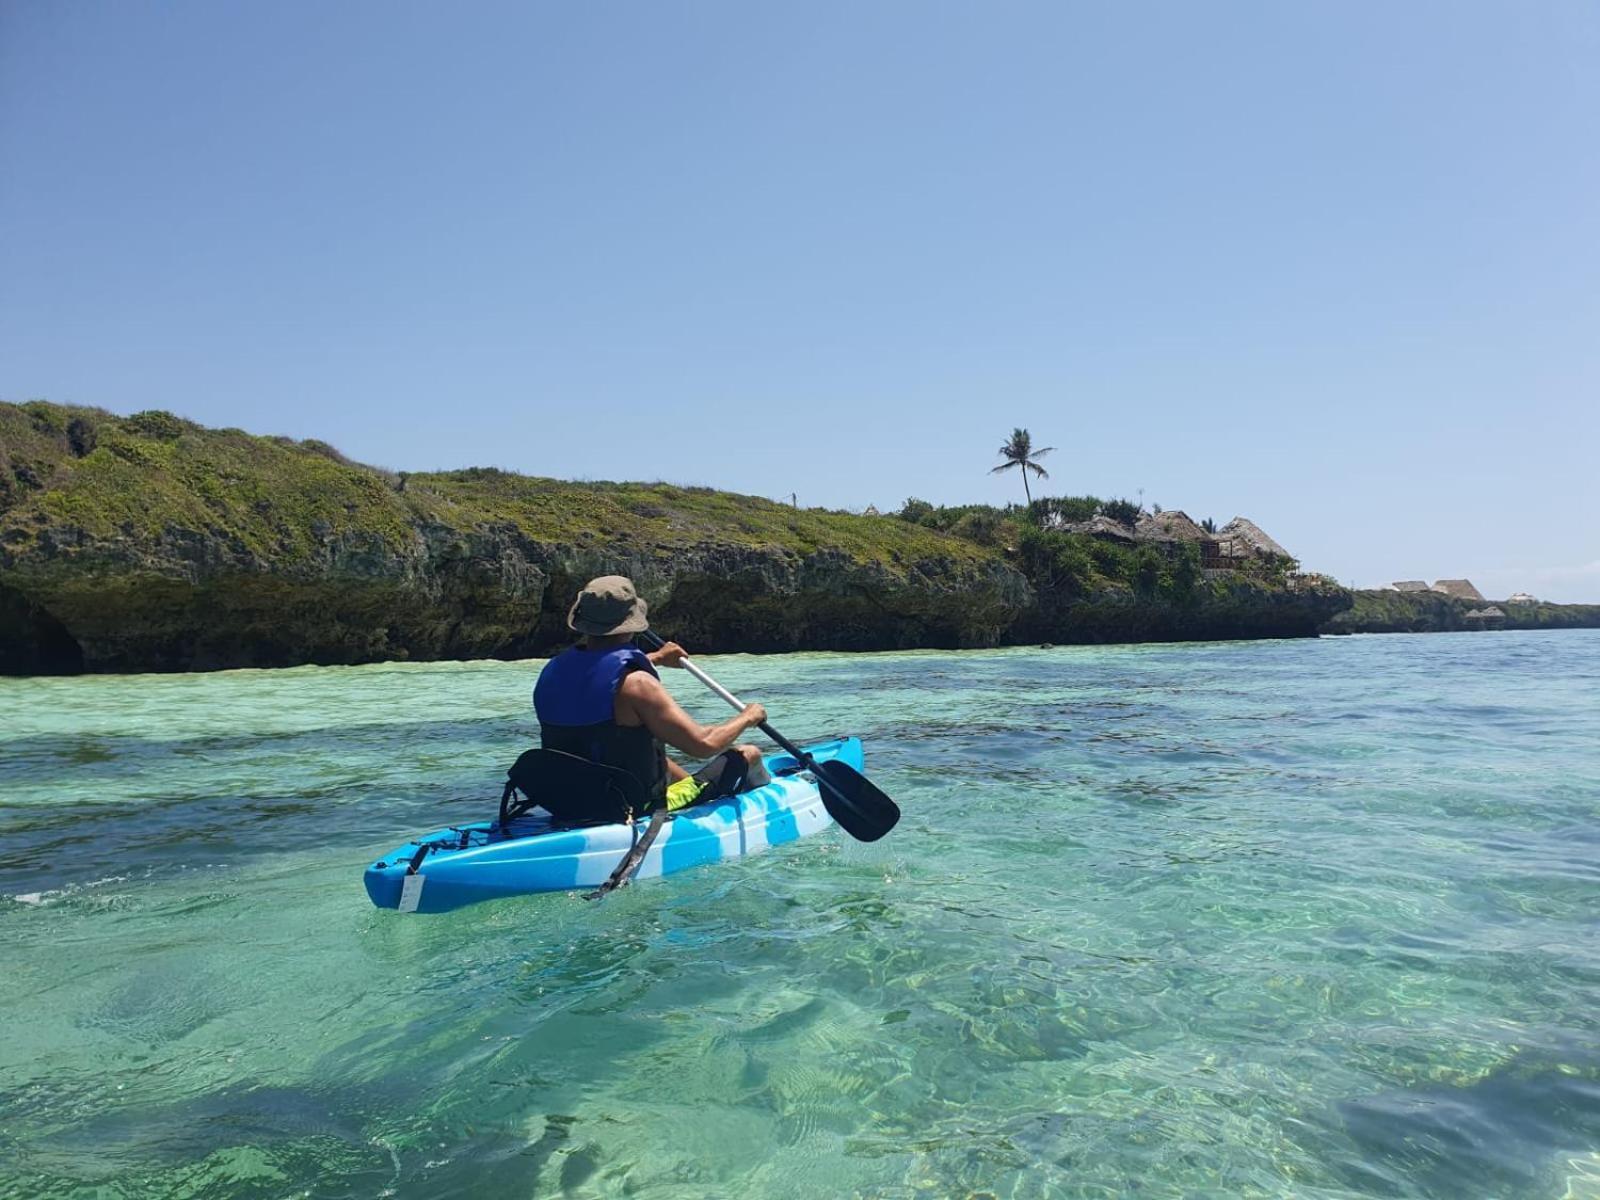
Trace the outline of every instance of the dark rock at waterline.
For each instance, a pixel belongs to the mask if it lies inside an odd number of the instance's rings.
[[[1140,595],[1126,588],[1105,588],[1085,596],[1040,595],[1019,616],[1008,632],[1008,641],[1090,644],[1314,637],[1319,629],[1347,600],[1340,590],[1312,587],[1299,590],[1272,588],[1251,580],[1214,582],[1206,592],[1186,602],[1173,602]]]
[[[269,570],[202,569],[188,579],[141,564],[78,576],[65,570],[22,575],[18,584],[0,586],[0,668],[15,673],[162,670],[482,657],[521,658],[544,654],[568,642],[565,613],[579,585],[594,574],[629,573],[652,600],[656,625],[702,650],[882,649],[904,647],[994,645],[1028,599],[1026,580],[1001,564],[926,575],[913,583],[872,563],[857,563],[823,552],[803,557],[782,551],[703,546],[671,551],[617,553],[482,537],[438,548],[424,534],[418,554],[352,567],[332,565],[322,576],[281,576]]]

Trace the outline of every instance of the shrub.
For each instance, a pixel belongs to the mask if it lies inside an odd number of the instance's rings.
[[[1101,510],[1102,502],[1098,497],[1086,496],[1043,497],[1032,502],[1027,511],[1027,519],[1033,524],[1041,528],[1052,528],[1062,524],[1079,522],[1088,520]]]
[[[916,498],[909,498],[895,516],[901,519],[923,527],[964,537],[968,540],[987,545],[995,544],[1000,540],[1004,524],[1013,518],[1014,508],[1001,509],[991,505],[936,506]]]
[[[71,419],[67,427],[67,437],[72,454],[79,458],[85,457],[94,450],[98,441],[98,431],[93,422],[80,415]]]
[[[951,525],[949,531],[954,535],[981,545],[990,546],[996,545],[1001,539],[1001,535],[1006,523],[998,511],[977,509],[964,514]]]
[[[21,404],[21,409],[28,414],[30,423],[37,432],[52,436],[59,436],[64,430],[61,411],[57,406],[42,400],[34,400]]]
[[[1164,580],[1166,593],[1169,599],[1182,602],[1193,598],[1203,577],[1199,547],[1194,542],[1180,544],[1174,553]]]
[[[1059,505],[1063,520],[1071,522],[1086,521],[1100,512],[1103,506],[1102,499],[1089,495],[1062,497],[1055,502]]]
[[[307,439],[300,443],[302,449],[331,460],[342,465],[353,465],[351,460],[330,444],[318,439]]]
[[[1134,552],[1134,565],[1133,582],[1136,590],[1145,595],[1154,595],[1163,590],[1164,577],[1167,573],[1168,564],[1165,555],[1147,544],[1138,547]]]
[[[1265,555],[1251,560],[1248,569],[1249,574],[1271,585],[1280,586],[1287,586],[1290,575],[1298,570],[1299,565],[1296,559],[1278,555]]]
[[[1098,538],[1090,539],[1089,553],[1097,570],[1107,578],[1125,581],[1132,580],[1134,565],[1134,553],[1132,548],[1110,541]]]
[[[185,422],[166,410],[146,410],[131,415],[122,421],[122,429],[137,436],[159,441],[175,441],[184,433]]]
[[[1081,537],[1056,531],[1025,527],[1021,533],[1019,548],[1021,565],[1031,582],[1043,592],[1060,592],[1069,595],[1079,595],[1085,592],[1093,577],[1093,565]]]

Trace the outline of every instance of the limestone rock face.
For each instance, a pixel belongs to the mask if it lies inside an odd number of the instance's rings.
[[[1032,598],[1026,578],[992,552],[896,520],[797,510],[758,498],[655,485],[574,485],[483,470],[397,478],[344,460],[325,446],[201,428],[160,413],[130,417],[36,403],[0,406],[0,671],[138,671],[545,654],[566,644],[565,612],[580,584],[596,574],[630,574],[650,601],[657,627],[704,650],[994,645]]]
[[[397,545],[331,535],[317,565],[286,570],[246,557],[208,531],[168,528],[150,543],[120,537],[104,544],[75,530],[26,556],[11,555],[0,573],[0,670],[134,671],[477,657],[521,658],[545,654],[569,642],[565,613],[581,583],[598,574],[628,574],[650,602],[655,626],[708,652],[720,650],[858,649],[994,645],[1031,597],[1025,579],[1003,563],[920,562],[909,572],[824,549],[803,553],[780,547],[747,547],[702,543],[679,547],[593,548],[539,542],[506,528],[454,530],[428,525]]]

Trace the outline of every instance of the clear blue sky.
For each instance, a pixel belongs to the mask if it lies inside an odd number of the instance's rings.
[[[502,3],[102,3],[8,0],[0,6],[0,393],[132,410],[164,406],[202,422],[327,439],[358,459],[409,469],[485,464],[572,478],[665,478],[844,507],[1014,498],[1018,479],[985,473],[1013,424],[1053,446],[1051,492],[1136,496],[1204,518],[1249,514],[1312,567],[1361,584],[1466,574],[1488,590],[1600,601],[1600,6],[1589,0],[1368,3]]]

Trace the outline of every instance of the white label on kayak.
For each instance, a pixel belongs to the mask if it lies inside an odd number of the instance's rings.
[[[397,911],[404,913],[412,913],[417,910],[421,896],[425,877],[419,874],[405,876]]]

